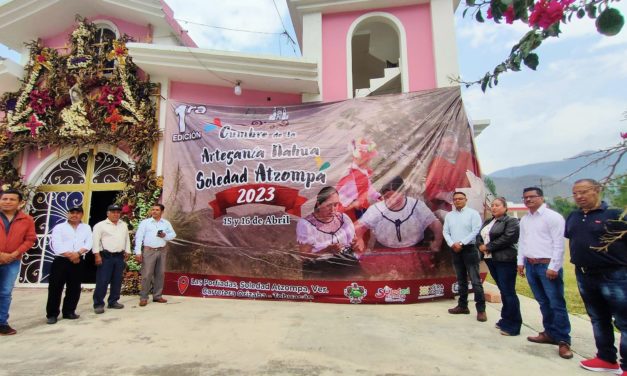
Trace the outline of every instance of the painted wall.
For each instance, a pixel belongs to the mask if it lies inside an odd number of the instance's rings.
[[[87,21],[102,20],[106,20],[112,22],[118,29],[119,34],[122,35],[126,34],[134,38],[136,42],[146,42],[149,40],[150,30],[147,25],[139,25],[135,24],[109,16],[99,15],[100,16],[90,17]],[[44,46],[55,48],[59,50],[62,55],[70,52],[69,50],[63,50],[64,45],[69,44],[70,36],[76,27],[76,25],[71,25],[64,31],[54,36],[46,38],[42,38]]]
[[[347,78],[349,73],[346,69],[347,50],[346,37],[351,24],[359,17],[370,12],[387,12],[399,19],[405,28],[407,40],[407,61],[409,73],[409,91],[415,91],[431,89],[436,87],[430,12],[429,3],[409,6],[390,8],[384,8],[366,11],[359,11],[322,15],[322,39],[323,51],[322,55],[323,89],[323,98],[325,102],[347,99]]]
[[[290,94],[252,90],[248,90],[244,87],[240,96],[235,95],[232,87],[221,87],[178,82],[171,82],[170,88],[169,98],[175,100],[198,104],[228,105],[237,106],[265,106],[296,105],[302,103],[300,94]]]

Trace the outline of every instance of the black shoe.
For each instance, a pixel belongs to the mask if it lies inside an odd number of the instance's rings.
[[[70,313],[72,314],[63,315],[63,318],[66,319],[74,320],[79,318],[81,316],[75,313]]]
[[[94,307],[94,312],[97,314],[103,314],[105,311],[104,306],[100,306],[98,307]]]
[[[5,336],[11,335],[15,335],[17,332],[16,330],[11,327],[7,324],[5,325],[0,325],[0,335]]]
[[[57,322],[57,317],[48,317],[47,320],[47,324],[56,324]]]
[[[116,302],[112,304],[109,304],[108,307],[110,309],[123,309],[124,307],[124,305],[120,303]]]

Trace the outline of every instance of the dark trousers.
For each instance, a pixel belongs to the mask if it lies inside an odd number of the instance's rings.
[[[612,324],[612,317],[614,320],[614,324],[621,333],[620,347],[621,367],[623,371],[627,371],[627,267],[608,270],[597,273],[582,273],[580,269],[576,267],[576,276],[579,290],[589,317],[590,315],[597,352],[597,356],[601,359],[614,364],[617,360],[617,350],[615,346],[615,336]]]
[[[101,252],[102,264],[97,267],[96,280],[96,285],[93,296],[94,308],[100,307],[104,307],[104,299],[109,285],[110,283],[110,290],[108,300],[108,305],[114,304],[119,300],[120,296],[123,275],[126,265],[124,258],[124,252],[108,254]]]
[[[458,302],[458,306],[466,308],[468,305],[468,279],[469,277],[474,291],[474,298],[477,312],[485,312],[485,306],[486,308],[484,293],[479,271],[479,265],[480,259],[479,252],[474,244],[463,246],[462,250],[458,253],[453,252],[453,264],[456,274],[458,285],[459,298]]]
[[[557,342],[562,342],[571,343],[571,339],[570,334],[571,328],[564,295],[563,268],[558,271],[558,277],[552,280],[547,278],[546,273],[548,268],[548,264],[532,264],[527,260],[525,266],[527,280],[534,296],[539,305],[542,314],[544,331]]]
[[[69,259],[61,256],[55,257],[51,266],[48,289],[48,296],[46,308],[46,316],[49,318],[58,316],[60,312],[59,308],[61,303],[61,299],[64,287],[65,285],[66,291],[61,312],[64,316],[74,313],[80,298],[81,290],[81,281],[83,260],[77,264],[72,263]]]
[[[522,320],[520,308],[520,303],[515,288],[517,273],[517,265],[516,261],[506,262],[500,262],[489,258],[484,260],[490,271],[490,273],[495,280],[501,294],[502,302],[501,318],[498,322],[500,329],[512,335],[516,335],[520,334]]]

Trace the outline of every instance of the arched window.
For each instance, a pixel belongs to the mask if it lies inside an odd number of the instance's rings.
[[[374,12],[363,15],[353,22],[347,35],[348,57],[347,61],[349,97],[360,97],[393,93],[408,92],[406,57],[406,42],[404,28],[398,19],[391,14],[380,12]]]
[[[97,26],[97,31],[95,37],[95,50],[98,56],[103,57],[103,69],[105,74],[111,73],[114,67],[114,61],[107,61],[104,57],[112,47],[112,42],[119,38],[119,32],[116,26],[112,22],[105,20],[97,20],[93,22]]]

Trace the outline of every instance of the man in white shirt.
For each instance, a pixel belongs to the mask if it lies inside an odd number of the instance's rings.
[[[443,228],[443,237],[453,252],[453,264],[456,274],[458,286],[459,297],[457,306],[448,310],[449,314],[469,314],[468,303],[468,277],[470,277],[474,292],[474,297],[478,321],[483,322],[487,321],[485,298],[479,270],[480,256],[475,243],[476,237],[480,230],[482,222],[479,213],[475,210],[466,206],[467,200],[465,193],[457,191],[453,195],[453,201],[454,209],[446,215]]]
[[[520,220],[520,233],[517,265],[519,274],[527,277],[528,282],[542,313],[544,331],[535,336],[526,337],[530,342],[559,345],[559,356],[568,360],[574,355],[570,349],[570,324],[564,294],[563,272],[562,268],[564,255],[564,236],[565,220],[560,214],[548,208],[544,202],[542,189],[535,187],[528,187],[523,190],[523,202],[530,212]]]
[[[138,261],[142,264],[142,287],[140,293],[140,301],[139,305],[143,307],[147,305],[151,284],[153,292],[153,302],[162,303],[168,302],[162,296],[166,258],[166,251],[165,246],[167,241],[174,239],[176,235],[169,221],[162,218],[164,209],[164,205],[160,204],[154,204],[151,209],[151,218],[144,219],[139,226],[135,238],[135,248],[134,252]]]
[[[56,324],[59,311],[64,285],[67,287],[61,311],[64,319],[74,320],[80,317],[75,311],[80,298],[83,255],[92,248],[92,231],[88,224],[82,223],[83,209],[80,205],[69,208],[66,221],[55,226],[52,231],[51,238],[51,248],[55,256],[53,260],[49,277],[48,294],[46,309],[47,324]]]
[[[126,266],[125,262],[131,252],[131,246],[129,237],[128,226],[125,222],[120,220],[121,212],[121,207],[114,204],[108,206],[106,219],[96,224],[93,229],[93,251],[95,258],[95,264],[97,265],[96,286],[93,296],[95,313],[100,314],[104,313],[104,299],[110,283],[110,291],[108,299],[108,308],[115,309],[121,309],[125,306],[118,302],[120,296],[123,274]]]

